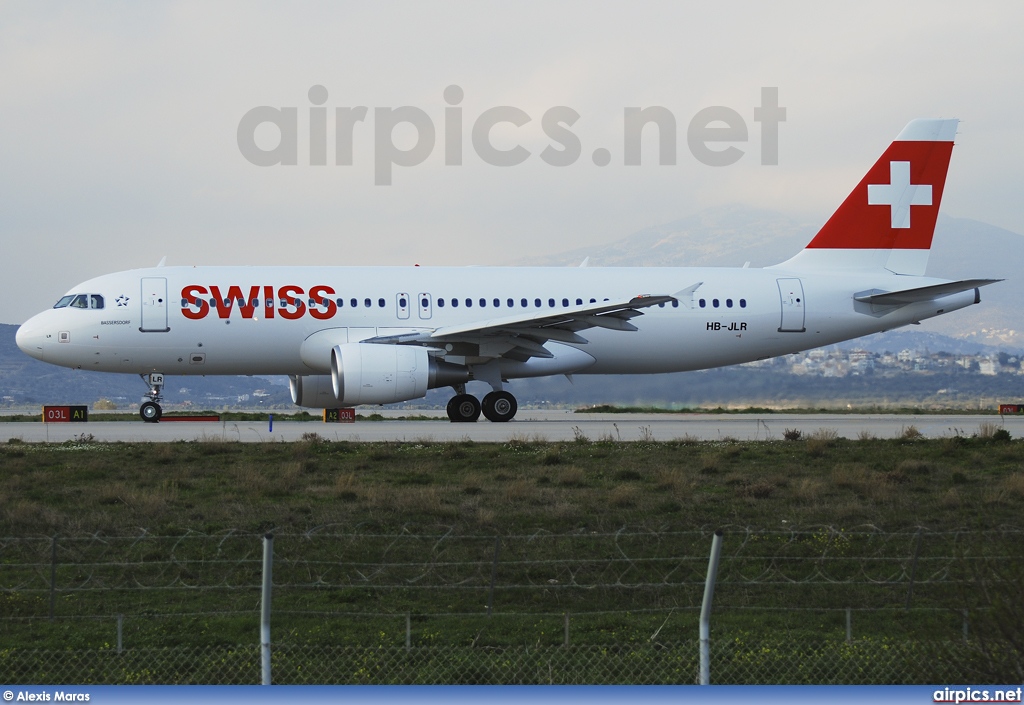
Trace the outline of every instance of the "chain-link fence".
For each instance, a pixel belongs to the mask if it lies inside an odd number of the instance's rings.
[[[275,648],[271,657],[274,684],[599,684],[668,685],[698,682],[698,643],[693,641],[673,644],[545,647],[375,647],[287,646]],[[713,644],[711,658],[712,683],[723,684],[899,684],[957,682],[964,674],[955,664],[968,654],[964,646],[948,643],[929,644],[883,641],[813,643],[724,641]],[[14,649],[0,650],[0,680],[20,684],[67,683],[90,684],[259,684],[261,675],[259,646],[191,647],[125,650],[52,650]]]
[[[697,620],[710,546],[711,531],[494,535],[334,533],[324,529],[274,539],[272,667],[274,683],[393,683],[684,684],[696,682],[698,666]],[[712,683],[926,683],[965,680],[979,654],[977,639],[991,641],[978,601],[990,561],[1011,565],[1024,543],[1022,531],[918,532],[845,531],[825,527],[807,531],[731,530],[726,533],[712,620]],[[259,535],[228,531],[212,535],[13,538],[0,539],[0,680],[15,683],[260,683],[259,617],[262,549]],[[995,646],[1021,662],[1013,642]],[[1021,585],[1013,575],[1002,575],[1000,585]]]

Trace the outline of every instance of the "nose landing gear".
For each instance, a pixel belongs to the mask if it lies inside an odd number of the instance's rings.
[[[149,392],[143,396],[143,402],[140,407],[139,413],[143,421],[149,423],[157,423],[162,416],[162,409],[159,403],[162,399],[162,389],[164,385],[164,375],[161,373],[152,373],[148,375],[139,375],[143,380],[149,384],[150,388]]]

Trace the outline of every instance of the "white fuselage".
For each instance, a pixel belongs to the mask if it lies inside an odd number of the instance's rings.
[[[787,271],[783,269],[674,268],[203,267],[139,268],[88,280],[67,293],[102,296],[102,308],[64,306],[44,311],[26,322],[18,332],[18,346],[35,358],[66,367],[112,372],[182,375],[328,375],[333,344],[498,319],[641,295],[676,295],[679,302],[652,306],[631,321],[637,331],[592,328],[580,332],[587,342],[549,342],[546,347],[567,362],[561,366],[508,367],[505,379],[555,373],[615,374],[658,373],[718,367],[800,351],[909,324],[977,302],[975,289],[910,305],[875,307],[854,301],[854,294],[871,290],[890,291],[937,284],[946,280],[857,271]],[[475,358],[448,350],[450,359],[472,366]],[[568,347],[586,353],[559,356]]]

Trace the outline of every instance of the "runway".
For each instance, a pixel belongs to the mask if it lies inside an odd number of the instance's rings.
[[[362,442],[415,441],[445,442],[469,440],[477,442],[605,440],[624,441],[669,441],[677,439],[763,441],[782,440],[786,429],[798,429],[805,437],[822,429],[853,440],[862,437],[895,438],[912,425],[927,438],[976,434],[983,423],[1007,429],[1013,438],[1024,437],[1024,416],[919,415],[743,414],[576,414],[571,411],[522,410],[514,421],[507,423],[491,423],[484,420],[468,424],[451,424],[442,411],[416,411],[416,415],[433,416],[436,420],[399,421],[394,420],[339,423],[275,421],[271,430],[269,422],[165,422],[150,425],[142,422],[34,423],[0,423],[0,444],[12,438],[28,442],[64,442],[87,438],[108,442],[162,442],[211,440],[241,442],[290,442],[302,440],[305,434],[317,434],[326,440]],[[373,410],[386,416],[411,413]]]

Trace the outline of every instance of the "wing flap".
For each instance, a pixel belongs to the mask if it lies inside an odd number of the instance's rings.
[[[676,301],[677,297],[668,295],[640,295],[627,299],[597,302],[559,309],[508,316],[459,325],[445,326],[429,331],[420,331],[373,338],[363,342],[426,345],[458,355],[460,345],[467,344],[477,347],[477,354],[484,357],[551,357],[550,353],[543,344],[550,340],[566,343],[585,344],[589,341],[577,332],[593,328],[629,332],[639,329],[628,320],[643,315],[643,309]],[[681,291],[689,296],[700,284]]]

